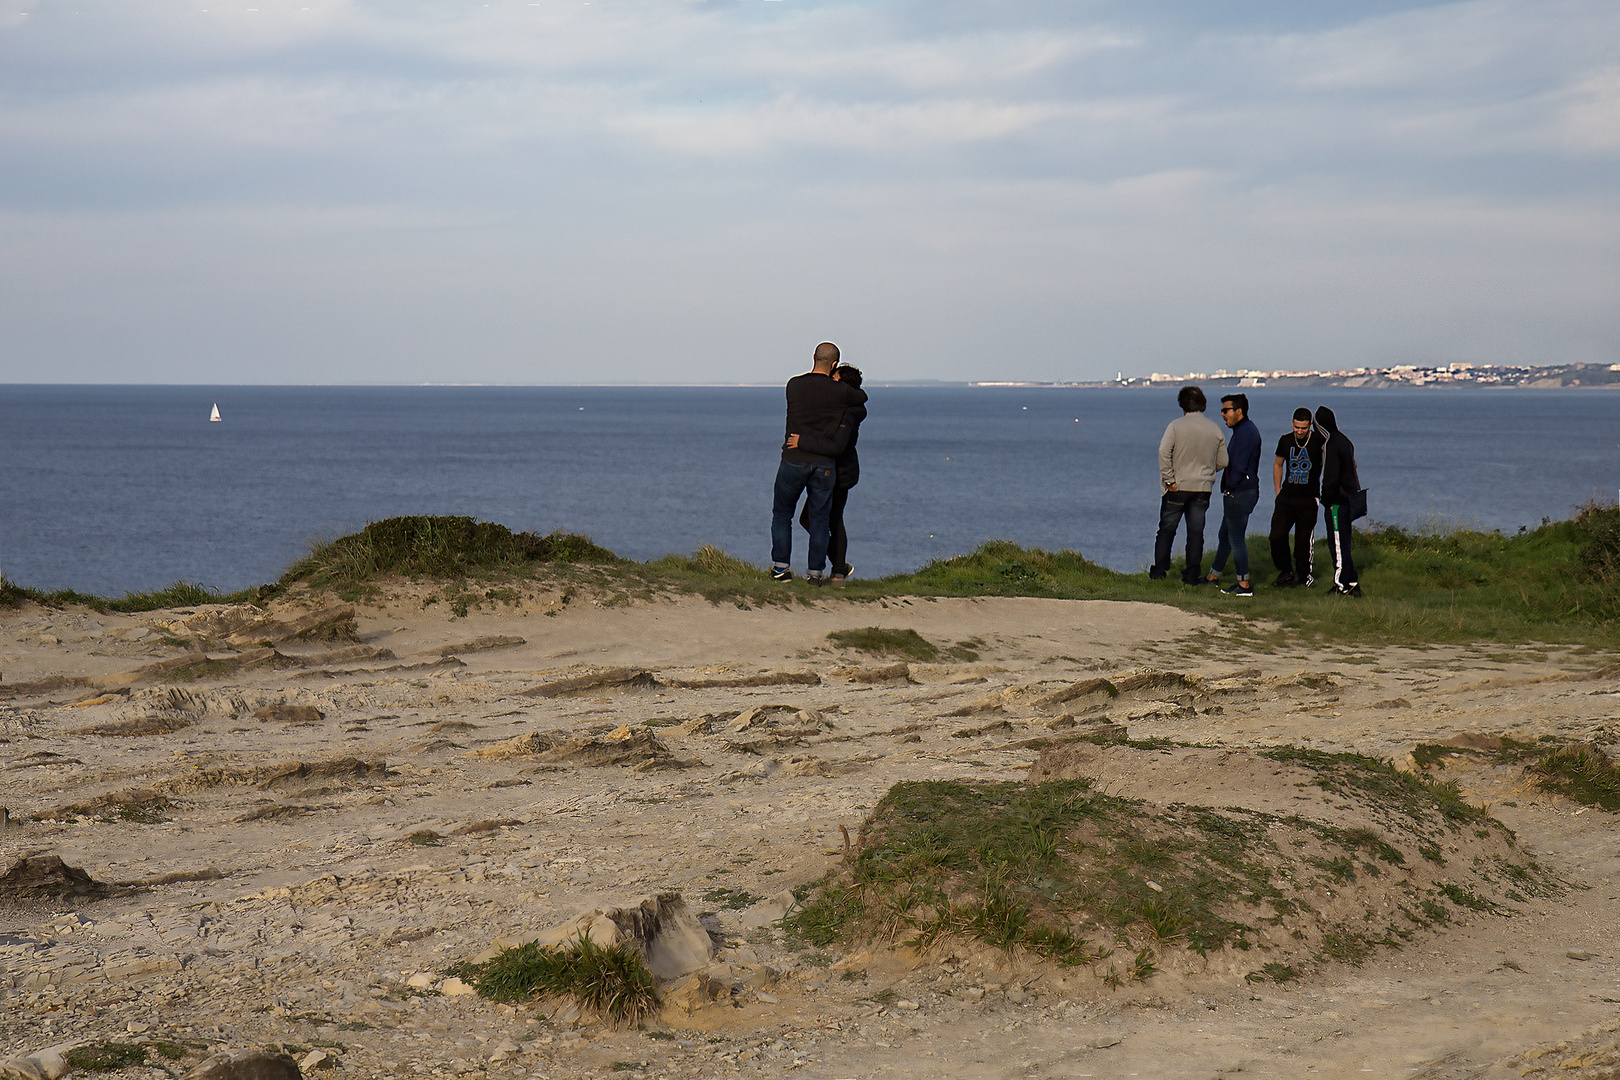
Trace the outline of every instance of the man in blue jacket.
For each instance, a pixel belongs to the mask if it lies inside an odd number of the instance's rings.
[[[1206,581],[1218,583],[1230,554],[1234,559],[1238,582],[1224,591],[1229,595],[1241,597],[1253,596],[1246,539],[1248,521],[1257,504],[1259,496],[1258,468],[1262,441],[1257,427],[1248,417],[1249,401],[1244,393],[1221,397],[1221,416],[1231,432],[1229,439],[1228,463],[1221,476],[1220,487],[1223,494],[1223,517],[1219,532],[1217,551]]]

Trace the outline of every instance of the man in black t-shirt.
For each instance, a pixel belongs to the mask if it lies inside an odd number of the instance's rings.
[[[1294,411],[1291,432],[1283,435],[1277,446],[1273,469],[1276,498],[1270,533],[1272,556],[1279,573],[1273,587],[1311,586],[1314,582],[1312,571],[1312,547],[1318,511],[1318,498],[1323,462],[1324,438],[1313,428],[1311,411],[1304,407]],[[1295,533],[1291,562],[1288,539],[1290,529]]]
[[[786,388],[786,420],[784,442],[773,494],[771,576],[775,581],[791,581],[792,518],[801,493],[806,493],[809,536],[807,579],[813,586],[822,584],[830,536],[829,513],[836,480],[835,458],[802,450],[790,436],[807,434],[830,440],[836,437],[845,410],[865,403],[868,395],[859,388],[831,378],[841,356],[838,347],[827,341],[816,346],[813,370],[790,380]]]

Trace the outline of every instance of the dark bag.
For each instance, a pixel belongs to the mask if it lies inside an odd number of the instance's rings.
[[[1368,512],[1368,490],[1362,487],[1351,494],[1347,503],[1350,521],[1357,520],[1366,516]]]

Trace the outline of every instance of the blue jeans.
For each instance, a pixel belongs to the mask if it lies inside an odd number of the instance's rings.
[[[810,573],[820,573],[825,567],[830,535],[829,512],[836,479],[836,468],[833,462],[799,463],[780,461],[774,489],[771,530],[773,566],[786,567],[791,563],[793,516],[801,493],[808,492],[806,502],[809,536],[808,569]]]
[[[1241,582],[1250,580],[1248,552],[1246,539],[1248,522],[1259,501],[1259,487],[1225,493],[1223,500],[1223,517],[1218,536],[1217,550],[1210,572],[1217,575],[1223,573],[1229,554],[1234,557],[1236,575]]]
[[[1164,493],[1161,503],[1160,523],[1155,542],[1155,561],[1149,573],[1157,579],[1166,576],[1170,567],[1172,550],[1177,529],[1184,515],[1187,524],[1186,565],[1181,580],[1193,585],[1200,579],[1206,516],[1210,501],[1210,492],[1176,492]]]

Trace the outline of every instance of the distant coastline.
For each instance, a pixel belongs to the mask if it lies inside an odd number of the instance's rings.
[[[1178,374],[1153,373],[1145,377],[1120,377],[1106,381],[1043,382],[1037,381],[980,381],[967,384],[976,387],[1064,388],[1125,388],[1170,387],[1192,383],[1218,388],[1302,388],[1325,387],[1381,389],[1419,387],[1453,387],[1563,389],[1577,388],[1620,389],[1620,365],[1577,364],[1529,366],[1501,366],[1460,363],[1441,366],[1398,365],[1380,368],[1369,367],[1329,371],[1247,370]]]

